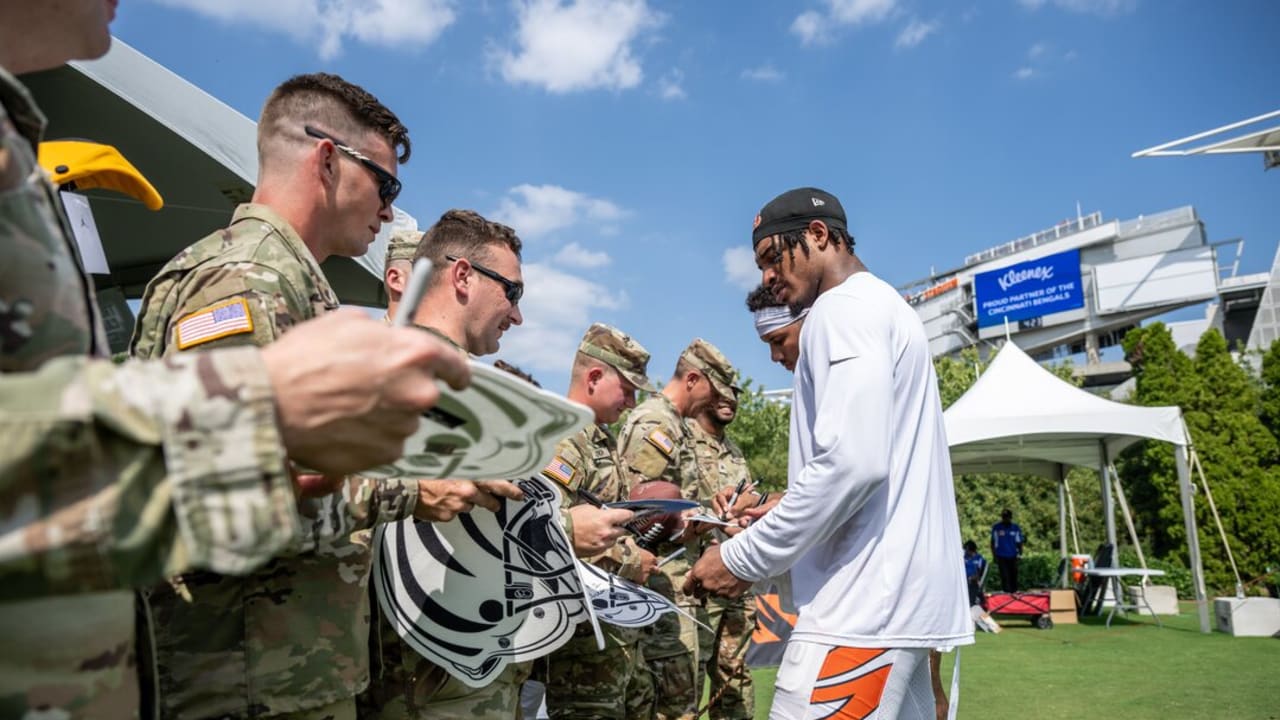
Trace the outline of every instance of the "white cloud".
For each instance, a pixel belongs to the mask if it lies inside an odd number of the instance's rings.
[[[815,11],[805,11],[795,18],[791,26],[791,32],[801,39],[802,44],[809,45],[821,43],[824,38],[823,32],[824,18],[822,14]]]
[[[1014,79],[1025,80],[1032,78],[1036,73],[1035,69],[1029,66],[1025,66],[1017,69],[1013,74]]]
[[[1048,48],[1045,43],[1036,43],[1029,48],[1028,53],[1028,57],[1034,60],[1044,55]]]
[[[650,8],[644,0],[517,0],[518,26],[515,37],[516,51],[500,50],[493,56],[504,79],[512,84],[528,84],[556,93],[601,89],[621,90],[636,87],[643,80],[643,69],[631,46],[640,35],[661,26],[665,18]]]
[[[558,265],[586,269],[592,269],[610,265],[611,259],[607,252],[599,251],[593,251],[583,247],[576,242],[571,242],[559,250],[553,258],[553,262]]]
[[[749,68],[742,71],[741,77],[745,79],[761,82],[776,82],[784,79],[785,75],[771,64],[767,64],[754,68]]]
[[[345,42],[353,40],[366,45],[393,47],[421,47],[434,41],[456,18],[453,0],[298,0],[151,0],[160,4],[185,9],[228,24],[255,25],[264,30],[286,34],[300,43],[315,45],[321,58],[330,59],[341,53]]]
[[[874,23],[886,19],[896,4],[896,0],[826,0],[831,17],[839,23],[854,25],[865,23]]]
[[[761,283],[761,274],[756,265],[754,254],[750,248],[743,246],[735,246],[723,251],[722,262],[725,275],[725,281],[744,290],[752,290]]]
[[[658,85],[660,97],[664,100],[676,100],[685,99],[687,96],[682,86],[683,80],[683,73],[678,69],[672,69],[667,75],[660,79]]]
[[[830,26],[854,26],[879,23],[892,15],[898,0],[822,0],[825,7],[824,11],[807,10],[796,17],[791,26],[791,32],[799,37],[804,45],[822,44],[830,40]]]
[[[492,215],[496,219],[511,226],[523,238],[536,238],[584,221],[591,221],[605,226],[599,234],[609,234],[611,225],[627,215],[626,211],[610,201],[593,197],[555,185],[539,185],[523,184],[510,189]]]
[[[900,32],[895,41],[895,47],[903,49],[916,47],[930,35],[935,34],[942,26],[939,20],[923,21],[913,18],[905,28]]]
[[[1136,10],[1139,0],[1018,0],[1018,4],[1029,10],[1034,11],[1050,3],[1063,11],[1102,16],[1111,16],[1130,13]]]
[[[541,263],[531,263],[523,266],[522,270],[526,291],[520,305],[524,320],[523,325],[514,327],[504,335],[498,356],[536,374],[558,373],[567,378],[577,346],[590,323],[600,317],[601,311],[620,310],[629,303],[625,291],[614,292],[605,286]],[[554,382],[562,378],[537,378],[545,382]]]

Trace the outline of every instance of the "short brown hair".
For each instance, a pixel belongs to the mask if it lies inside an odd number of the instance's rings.
[[[502,370],[531,384],[536,387],[541,388],[541,384],[530,374],[515,366],[501,359],[497,359],[493,364],[495,368]]]
[[[337,75],[326,73],[310,73],[291,77],[274,89],[264,105],[258,125],[258,151],[261,157],[267,155],[269,142],[279,137],[294,137],[302,133],[303,125],[309,123],[347,142],[357,142],[357,138],[372,132],[386,141],[401,164],[406,163],[412,153],[408,130],[395,114],[364,88],[349,82]]]
[[[425,232],[414,255],[413,262],[425,257],[432,261],[431,283],[435,282],[443,268],[448,267],[447,255],[483,263],[492,257],[490,250],[495,245],[508,247],[519,260],[523,244],[512,228],[504,224],[488,220],[474,210],[452,209],[445,212],[437,222]]]

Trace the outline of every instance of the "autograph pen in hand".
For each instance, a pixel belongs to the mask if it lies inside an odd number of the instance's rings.
[[[731,496],[725,509],[720,518],[727,521],[727,516],[734,506],[742,492],[745,490],[750,480],[749,476],[744,476],[737,484]]]

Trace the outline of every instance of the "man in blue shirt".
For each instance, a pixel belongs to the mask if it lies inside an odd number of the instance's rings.
[[[996,560],[1001,580],[1001,584],[1003,592],[1017,592],[1017,581],[1018,563],[1025,540],[1021,527],[1012,521],[1012,511],[1006,508],[1002,513],[1000,522],[991,527],[991,550]]]
[[[964,545],[964,556],[965,570],[968,586],[970,606],[976,605],[985,607],[984,596],[981,586],[987,563],[985,559],[978,551],[976,543],[972,540],[967,540]]]

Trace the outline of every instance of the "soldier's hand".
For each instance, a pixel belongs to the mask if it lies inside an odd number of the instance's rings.
[[[696,508],[686,512],[685,519],[684,528],[679,540],[681,542],[694,537],[699,537],[704,535],[719,526],[714,524],[694,521],[691,517],[700,513],[700,509]]]
[[[289,469],[292,479],[295,497],[300,498],[313,498],[322,497],[336,492],[345,480],[345,476],[329,476],[321,474],[305,472],[300,472],[296,465],[289,463]]]
[[[477,488],[494,498],[500,497],[519,501],[524,499],[524,493],[518,486],[507,480],[485,480],[481,481],[476,481]],[[497,500],[490,509],[496,512],[498,508]]]
[[[434,480],[423,479],[418,481],[419,494],[413,516],[420,520],[435,522],[448,522],[461,513],[471,512],[477,506],[495,512],[502,507],[498,497],[522,499],[523,495],[519,488],[506,481]]]
[[[426,333],[408,328],[389,328],[355,310],[341,310],[299,325],[262,350],[261,356],[274,391],[281,434],[288,456],[325,475],[345,475],[399,459],[403,452],[404,440],[418,428],[422,411],[433,407],[438,398],[437,378],[459,389],[468,385],[471,376],[464,355]]]
[[[718,517],[728,520],[732,520],[740,515],[742,511],[756,504],[759,499],[759,495],[749,492],[741,493],[731,508],[728,503],[735,490],[735,486],[726,486],[718,491],[711,501],[711,506],[714,514]]]
[[[637,574],[639,578],[629,578],[643,585],[651,575],[658,570],[657,565],[658,559],[654,554],[642,548],[639,548],[639,561]]]
[[[763,504],[753,506],[742,510],[737,520],[739,525],[744,528],[753,522],[766,514],[779,504],[785,494],[784,492],[773,492],[768,495]],[[753,496],[757,502],[758,497]]]
[[[607,551],[624,535],[628,532],[623,526],[634,518],[634,514],[631,510],[598,508],[589,504],[574,505],[569,510],[573,520],[573,543],[575,554],[580,557],[589,557]]]

